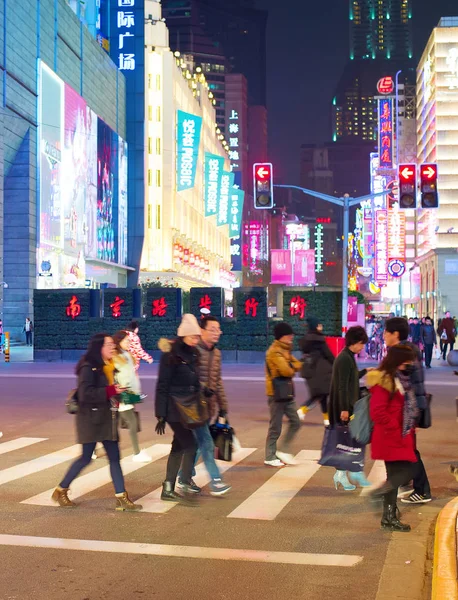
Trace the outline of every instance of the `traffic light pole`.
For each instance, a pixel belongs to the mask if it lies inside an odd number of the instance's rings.
[[[358,205],[367,200],[371,200],[377,197],[389,195],[390,190],[384,190],[384,191],[355,198],[351,198],[347,193],[341,198],[337,198],[323,193],[292,185],[286,185],[274,184],[274,188],[281,188],[296,189],[301,191],[305,194],[324,200],[342,208],[343,210],[343,245],[342,268],[342,334],[344,337],[347,330],[348,306],[348,248],[349,226],[349,216],[350,208]]]

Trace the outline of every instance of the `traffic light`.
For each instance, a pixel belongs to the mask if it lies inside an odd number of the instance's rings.
[[[417,205],[417,175],[416,170],[417,168],[415,164],[402,164],[398,166],[399,189],[399,207],[402,209],[415,209]]]
[[[427,209],[438,208],[439,202],[437,187],[437,164],[422,164],[420,167],[420,181],[421,203],[421,208]]]
[[[257,209],[269,209],[273,208],[273,171],[271,163],[255,163],[253,166],[254,192],[254,207]]]

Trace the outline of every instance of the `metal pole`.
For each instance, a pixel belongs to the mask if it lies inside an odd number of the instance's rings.
[[[342,336],[345,336],[347,329],[348,305],[348,245],[349,223],[349,195],[345,194],[342,200],[343,202],[343,249],[342,258],[343,262],[342,267]]]

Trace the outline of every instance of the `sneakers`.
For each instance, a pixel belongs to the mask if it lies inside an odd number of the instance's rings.
[[[195,484],[195,483],[192,478],[188,483],[186,483],[180,479],[178,479],[177,484],[177,488],[187,492],[189,493],[198,494],[201,492],[201,488]]]
[[[141,395],[140,393],[140,398],[142,401],[148,397],[148,395],[143,393]]]
[[[142,450],[137,454],[132,457],[133,462],[146,463],[152,462],[152,458],[147,454],[145,450]]]
[[[398,491],[397,498],[400,499],[405,498],[413,494],[414,490],[409,486],[401,486]]]
[[[214,479],[211,484],[210,488],[211,488],[210,494],[213,496],[221,496],[225,494],[231,490],[231,486],[227,484],[226,484],[220,479]]]
[[[277,458],[276,459],[270,460],[265,460],[264,463],[265,465],[275,467],[281,467],[285,466],[285,462],[284,464],[282,461]]]
[[[297,410],[297,414],[299,418],[301,421],[305,421],[305,417],[307,412],[309,411],[307,409],[304,405]]]
[[[98,456],[97,456],[96,452],[93,452],[92,457],[91,456],[92,460],[97,460]]]
[[[401,499],[402,504],[403,503],[410,504],[422,504],[427,503],[432,501],[432,498],[429,496],[424,496],[420,494],[414,492],[407,497]]]
[[[286,465],[296,465],[298,464],[296,460],[294,458],[292,454],[286,453],[279,451],[277,451],[277,457],[280,461]]]

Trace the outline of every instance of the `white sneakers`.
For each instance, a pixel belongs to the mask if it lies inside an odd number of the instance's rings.
[[[264,461],[264,464],[268,466],[277,467],[281,467],[285,466],[285,462],[284,464],[281,460],[277,459],[269,460]]]
[[[276,455],[279,460],[286,465],[297,465],[298,463],[294,458],[292,454],[277,451]]]
[[[299,418],[301,421],[305,421],[306,412],[304,412],[303,408],[305,407],[301,407],[297,410],[297,414]]]
[[[152,461],[152,458],[147,454],[145,450],[141,450],[138,454],[133,456],[132,460],[134,461],[132,462],[148,463]]]

